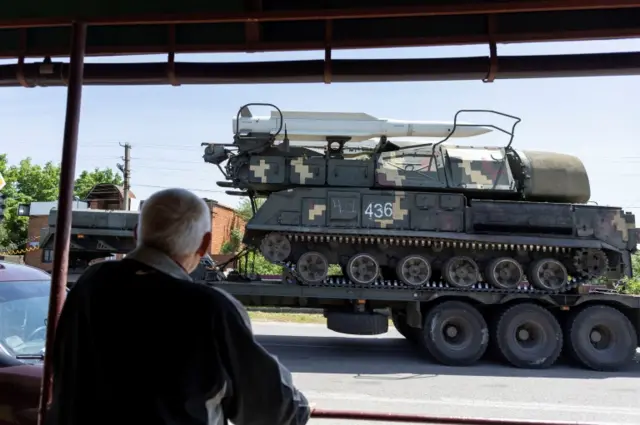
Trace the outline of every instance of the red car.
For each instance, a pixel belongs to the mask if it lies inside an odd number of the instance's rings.
[[[45,349],[46,325],[50,291],[51,276],[37,268],[0,261],[0,425],[36,425],[42,374],[42,361]]]

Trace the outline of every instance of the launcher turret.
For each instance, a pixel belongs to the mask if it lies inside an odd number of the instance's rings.
[[[243,106],[233,120],[234,140],[232,144],[205,144],[204,160],[219,167],[228,181],[217,183],[222,187],[241,189],[263,194],[296,186],[298,178],[294,176],[301,168],[295,168],[298,161],[310,161],[319,164],[312,166],[314,173],[326,175],[326,164],[320,165],[322,158],[334,160],[346,160],[358,155],[344,153],[348,151],[362,152],[372,165],[371,156],[406,146],[418,145],[431,146],[422,140],[415,141],[389,142],[391,137],[450,139],[477,136],[493,131],[493,127],[459,122],[414,121],[380,118],[364,113],[282,111],[272,104],[252,104]],[[268,116],[254,116],[248,107],[252,105],[271,106],[275,110]],[[343,166],[359,166],[363,164],[351,162]],[[307,184],[316,180],[303,177]],[[313,144],[304,146],[299,142],[309,142]],[[262,176],[263,172],[274,177]],[[333,182],[339,186],[344,183]],[[226,161],[224,170],[221,165]],[[291,170],[284,169],[293,166]]]

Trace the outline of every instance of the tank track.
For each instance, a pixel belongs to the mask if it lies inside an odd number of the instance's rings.
[[[333,242],[355,244],[385,244],[393,246],[416,247],[432,247],[436,249],[443,248],[465,248],[467,249],[507,251],[511,250],[536,251],[554,253],[566,253],[575,248],[556,246],[494,243],[463,241],[435,238],[399,237],[355,236],[323,234],[282,232],[290,241],[297,242],[310,242],[323,243]]]
[[[525,281],[518,288],[510,289],[495,288],[486,282],[480,282],[468,288],[458,288],[450,285],[442,280],[428,282],[419,286],[409,286],[397,280],[379,279],[368,285],[363,285],[354,283],[344,276],[331,276],[321,282],[311,284],[303,281],[300,277],[295,269],[295,264],[289,262],[277,264],[282,266],[294,277],[295,282],[289,281],[290,284],[297,284],[307,287],[327,287],[361,289],[391,289],[400,291],[419,292],[433,292],[446,290],[452,292],[469,293],[473,293],[520,294],[551,295],[561,294],[578,287],[583,284],[587,284],[592,280],[584,278],[576,278],[570,277],[566,285],[558,290],[542,290],[534,287]]]
[[[403,291],[422,292],[448,291],[452,292],[469,293],[477,292],[503,294],[520,294],[553,295],[562,294],[577,288],[582,285],[593,283],[598,279],[583,275],[577,276],[569,276],[567,283],[563,287],[552,290],[536,288],[525,279],[518,287],[509,289],[494,287],[484,279],[472,286],[465,288],[455,287],[446,282],[442,278],[424,283],[420,285],[408,285],[398,280],[387,279],[383,276],[370,284],[360,284],[352,282],[345,276],[330,276],[321,282],[313,283],[305,282],[296,271],[296,265],[291,262],[277,262],[273,264],[281,265],[296,282],[288,282],[310,287],[327,287],[377,289],[390,289]],[[477,250],[489,250],[506,253],[510,251],[540,252],[552,254],[565,254],[581,250],[579,248],[543,245],[490,243],[475,241],[462,241],[438,238],[359,236],[311,233],[275,232],[282,234],[291,242],[335,243],[360,244],[385,244],[391,246],[430,248],[437,252],[444,248],[454,248]]]

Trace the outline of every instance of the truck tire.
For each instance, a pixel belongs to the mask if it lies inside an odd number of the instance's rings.
[[[497,321],[493,336],[501,356],[512,365],[519,368],[538,369],[550,368],[557,360],[563,348],[563,335],[561,326],[552,313],[546,309],[533,303],[521,303],[508,308]]]
[[[467,366],[473,364],[479,360],[487,349],[489,340],[489,330],[485,320],[478,310],[469,303],[458,301],[446,301],[431,308],[426,315],[422,331],[422,343],[431,356],[441,363],[450,366]]]
[[[587,368],[599,371],[616,371],[628,366],[635,355],[638,344],[636,331],[630,320],[618,309],[603,305],[593,305],[585,308],[574,315],[570,316],[567,322],[567,343],[566,348],[571,357]]]

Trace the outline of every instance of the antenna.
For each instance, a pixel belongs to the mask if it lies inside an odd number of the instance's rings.
[[[290,151],[290,147],[289,143],[290,141],[288,137],[287,127],[285,123],[284,128],[284,129],[283,148],[282,148],[285,152],[289,152]]]

